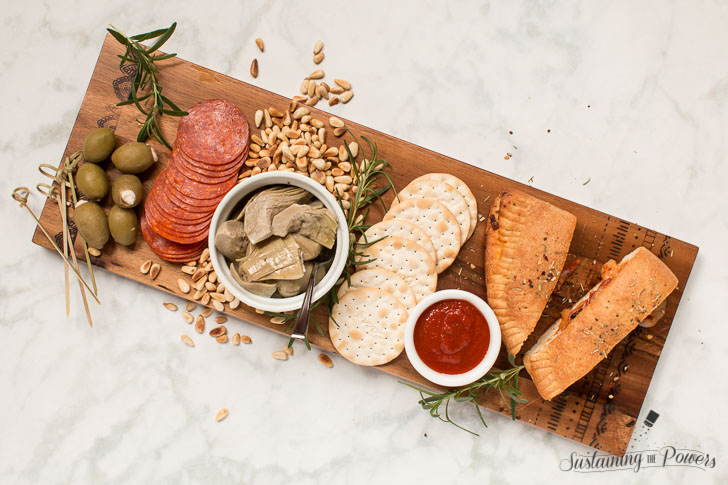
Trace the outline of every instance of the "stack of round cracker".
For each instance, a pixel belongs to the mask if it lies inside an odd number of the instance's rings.
[[[400,192],[382,221],[371,226],[357,243],[359,270],[337,290],[339,302],[333,307],[329,327],[332,343],[340,354],[353,363],[370,366],[388,363],[400,355],[404,347],[404,329],[408,314],[417,303],[436,290],[438,275],[453,263],[461,247],[474,232],[477,221],[477,202],[467,185],[457,177],[443,173],[430,173],[417,178]]]

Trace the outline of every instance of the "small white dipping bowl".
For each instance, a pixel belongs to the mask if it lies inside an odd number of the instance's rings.
[[[449,289],[436,292],[422,299],[409,314],[405,330],[405,349],[408,358],[418,373],[433,383],[448,387],[456,387],[469,384],[481,378],[491,369],[497,358],[501,344],[501,332],[497,318],[493,311],[485,301],[473,294],[462,290]],[[432,305],[438,302],[451,299],[456,300],[464,300],[474,305],[486,319],[490,333],[490,342],[482,361],[474,368],[464,373],[458,374],[447,374],[438,372],[432,369],[424,363],[417,353],[414,342],[414,332],[417,321],[424,311]]]
[[[243,288],[234,280],[225,257],[216,250],[214,241],[216,232],[220,225],[231,218],[233,211],[247,195],[264,187],[276,185],[290,185],[300,187],[306,190],[323,203],[337,219],[338,223],[336,238],[334,259],[322,280],[315,286],[312,301],[316,301],[325,295],[333,286],[342,273],[346,263],[349,246],[349,236],[347,220],[336,199],[322,185],[303,175],[289,172],[274,171],[255,175],[238,184],[225,196],[216,209],[211,222],[208,243],[212,265],[219,279],[232,294],[242,302],[257,309],[274,312],[281,312],[300,309],[303,303],[304,293],[294,297],[278,298],[269,298],[257,295]]]

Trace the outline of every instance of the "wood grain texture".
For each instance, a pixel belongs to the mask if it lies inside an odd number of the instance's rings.
[[[679,279],[678,289],[668,298],[666,316],[652,329],[639,328],[618,345],[601,364],[562,395],[549,402],[542,401],[525,371],[520,386],[528,402],[518,407],[518,420],[612,454],[624,454],[697,253],[698,247],[463,163],[352,122],[345,122],[357,136],[365,135],[378,144],[381,157],[392,164],[391,176],[397,188],[402,189],[409,181],[426,172],[448,172],[468,182],[478,201],[480,214],[488,214],[491,201],[502,189],[517,188],[573,213],[579,218],[566,266],[573,262],[576,269],[553,295],[534,333],[523,346],[528,350],[536,339],[558,316],[560,310],[575,301],[597,281],[601,264],[611,258],[619,260],[637,246],[645,246],[662,258]],[[135,108],[115,106],[127,96],[133,70],[119,71],[117,56],[123,49],[107,35],[63,157],[80,149],[85,136],[91,129],[102,126],[115,128],[120,140],[133,140],[138,130]],[[184,109],[204,98],[225,98],[238,105],[253,126],[255,110],[272,106],[282,110],[287,108],[289,99],[179,59],[165,61],[159,76],[166,94]],[[98,266],[138,282],[186,298],[177,288],[179,265],[163,262],[160,276],[154,282],[138,271],[146,259],[159,260],[141,238],[133,247],[124,247],[109,243],[94,263]],[[437,289],[460,288],[486,298],[483,271],[485,222],[480,222],[454,264],[440,276]],[[396,377],[435,389],[439,388],[416,373],[404,354],[379,369]],[[229,315],[281,333],[284,329],[242,304],[236,311],[226,311]],[[48,200],[40,219],[52,235],[61,232],[60,211]],[[143,176],[146,191],[165,162],[170,151],[153,142],[161,155],[159,165]],[[175,139],[178,118],[164,116],[160,123],[169,142]],[[329,352],[335,352],[329,338],[312,330],[309,335],[313,344]],[[500,413],[509,413],[497,395],[482,400],[483,407]],[[44,247],[51,247],[40,230],[36,230],[32,241]],[[381,220],[383,212],[378,206],[369,214],[372,221]],[[329,114],[312,108],[313,115],[327,121]],[[508,366],[504,350],[495,366]],[[411,405],[416,406],[418,396],[413,392]],[[388,205],[393,196],[391,192],[384,198]],[[102,300],[107,289],[102,287],[99,295]],[[108,168],[111,178],[117,175],[114,169]],[[82,255],[80,240],[75,248]],[[108,200],[103,202],[108,210],[111,204]]]

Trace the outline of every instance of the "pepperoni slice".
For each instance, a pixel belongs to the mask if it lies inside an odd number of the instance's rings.
[[[223,174],[227,175],[231,173],[236,169],[240,169],[247,158],[249,150],[249,146],[246,146],[241,154],[226,164],[216,165],[212,165],[192,158],[183,151],[176,148],[173,151],[172,158],[176,161],[183,162],[199,172],[209,176],[212,178],[216,178]]]
[[[164,194],[170,201],[185,211],[195,214],[204,215],[214,212],[216,205],[203,205],[199,203],[200,201],[183,198],[166,183],[166,172],[161,172],[156,181],[155,186],[159,185],[159,192]]]
[[[180,194],[193,199],[205,201],[210,201],[215,200],[215,205],[217,205],[227,193],[237,182],[237,175],[233,175],[227,179],[217,181],[210,184],[188,179],[178,169],[174,163],[167,166],[167,182],[173,186],[177,191]]]
[[[219,203],[238,182],[238,174],[247,157],[249,145],[249,125],[241,111],[233,104],[225,100],[213,99],[200,102],[190,108],[188,116],[182,118],[179,125],[175,146],[166,166],[158,176],[142,207],[143,233],[145,239],[155,252],[168,261],[188,261],[200,253],[208,237],[213,214]]]
[[[152,250],[163,260],[175,262],[184,262],[189,261],[198,257],[206,246],[205,241],[193,244],[182,244],[176,243],[165,238],[154,232],[148,223],[144,209],[141,210],[140,224],[143,237]]]
[[[219,172],[211,176],[209,171],[205,172],[191,164],[184,161],[179,157],[170,159],[167,164],[172,164],[180,173],[189,179],[200,183],[209,184],[216,183],[220,180],[225,180],[231,177],[236,177],[240,169],[240,168],[237,164],[230,169],[227,169]]]
[[[189,244],[199,242],[207,237],[211,220],[205,222],[188,224],[178,222],[167,216],[154,204],[153,200],[149,200],[145,201],[144,207],[149,225],[158,234],[170,240],[183,244]]]
[[[219,201],[214,199],[202,200],[188,197],[178,192],[175,185],[166,180],[166,172],[165,174],[165,178],[162,182],[162,190],[172,199],[176,202],[180,202],[183,204],[182,208],[198,213],[203,213],[214,212]]]
[[[198,222],[211,218],[211,210],[207,209],[193,212],[184,207],[171,197],[173,191],[164,189],[162,184],[157,184],[151,190],[147,197],[151,199],[153,204],[160,209],[171,214],[177,218],[187,221]]]
[[[177,141],[177,146],[192,158],[213,165],[224,165],[239,156],[246,147],[249,137],[249,127],[247,121],[241,111],[233,103],[219,99],[212,99],[198,102],[188,110],[188,115],[182,118],[178,126]]]
[[[195,213],[185,211],[177,206],[167,196],[167,194],[160,192],[151,197],[150,203],[159,214],[181,224],[185,224],[194,225],[203,223],[211,220],[213,213]]]

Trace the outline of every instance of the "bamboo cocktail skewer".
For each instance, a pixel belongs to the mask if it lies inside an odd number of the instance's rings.
[[[28,200],[29,190],[27,187],[18,187],[13,191],[12,196],[15,200],[19,202],[21,208],[26,208],[38,225],[41,230],[53,247],[63,259],[66,264],[70,266],[80,283],[90,291],[96,302],[100,304],[99,300],[92,290],[85,281],[77,268],[73,267],[56,243],[53,237],[48,232],[42,224],[39,219],[27,204]]]

